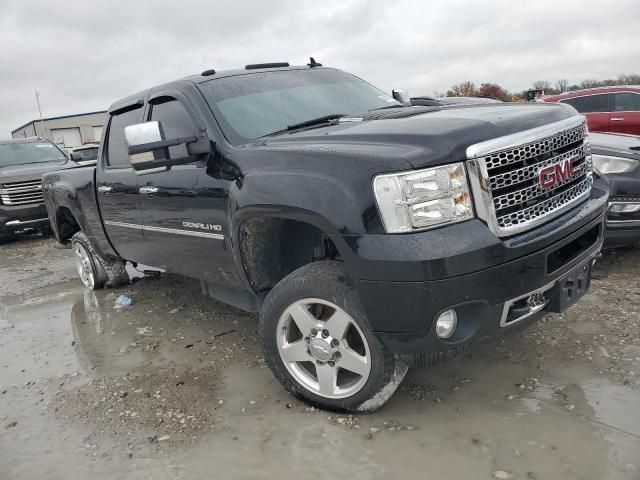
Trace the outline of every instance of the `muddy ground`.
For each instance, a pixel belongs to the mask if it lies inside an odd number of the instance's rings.
[[[201,296],[197,282],[177,276],[140,279],[127,288],[90,293],[77,281],[70,250],[54,248],[54,241],[35,236],[0,247],[0,479],[269,479],[331,478],[368,479],[395,478],[640,479],[640,286],[637,282],[640,250],[608,252],[598,267],[591,293],[564,315],[551,315],[525,332],[476,347],[473,356],[430,369],[410,371],[398,392],[376,413],[352,417],[314,410],[288,396],[263,364],[256,332],[256,317]],[[127,292],[135,302],[122,310],[112,308],[118,296]]]

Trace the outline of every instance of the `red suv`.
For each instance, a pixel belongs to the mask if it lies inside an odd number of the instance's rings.
[[[586,116],[590,131],[611,132],[640,135],[640,86],[614,86],[572,91],[558,95],[541,98],[546,102],[552,102],[567,103]]]

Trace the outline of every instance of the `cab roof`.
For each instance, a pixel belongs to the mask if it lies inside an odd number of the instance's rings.
[[[108,112],[111,114],[144,105],[145,100],[152,89],[161,89],[175,84],[181,82],[189,82],[195,84],[201,84],[215,79],[277,71],[286,71],[305,70],[319,68],[326,68],[312,60],[309,65],[303,65],[291,66],[286,63],[275,63],[247,65],[245,68],[220,71],[210,70],[206,70],[199,74],[190,75],[177,80],[154,86],[114,102],[109,108]]]
[[[616,85],[614,86],[605,86],[583,89],[567,91],[556,95],[547,95],[541,98],[544,100],[559,100],[574,97],[584,96],[596,94],[623,92],[634,92],[639,93],[640,89],[640,85]]]

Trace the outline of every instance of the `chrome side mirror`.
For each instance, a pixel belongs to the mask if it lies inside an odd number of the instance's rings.
[[[161,123],[157,121],[150,121],[145,123],[135,124],[125,127],[124,134],[130,162],[136,174],[144,174],[166,171],[170,168],[166,163],[170,158],[168,146],[163,145],[164,139],[164,135]]]
[[[129,125],[124,130],[125,138],[128,146],[137,146],[148,143],[158,142],[163,140],[163,135],[160,122],[156,121],[149,121],[144,123]]]
[[[408,90],[400,89],[393,89],[392,92],[392,97],[397,101],[402,104],[406,106],[411,106],[411,98],[409,93]]]
[[[164,140],[164,136],[160,122],[156,121],[150,121],[143,123],[130,125],[124,128],[124,132],[125,140],[127,145],[130,162],[135,170],[137,165],[156,161],[169,160],[168,148],[159,145]]]
[[[129,159],[135,173],[140,175],[165,171],[176,165],[181,165],[198,161],[198,156],[209,152],[210,144],[205,136],[200,141],[197,135],[170,139],[165,139],[163,128],[161,123],[157,121],[150,121],[145,123],[135,124],[125,127],[124,133]],[[181,158],[170,158],[169,147],[184,145],[187,149],[187,155]]]

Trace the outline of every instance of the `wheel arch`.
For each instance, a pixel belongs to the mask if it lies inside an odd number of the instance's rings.
[[[236,253],[236,262],[246,278],[251,289],[258,294],[265,293],[275,286],[281,279],[302,266],[320,260],[342,260],[341,252],[345,250],[340,237],[336,237],[336,229],[325,219],[311,212],[301,209],[284,209],[271,207],[248,209],[235,217],[233,240]]]
[[[68,207],[61,206],[56,209],[54,218],[55,228],[54,228],[56,236],[60,243],[68,242],[73,235],[82,230],[74,214]]]

